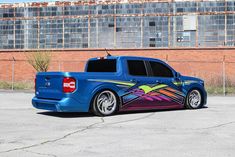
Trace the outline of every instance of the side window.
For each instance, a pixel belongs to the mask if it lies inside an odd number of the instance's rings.
[[[168,67],[161,63],[151,61],[149,62],[152,69],[153,75],[153,76],[158,77],[173,77],[173,73],[172,73],[171,69],[168,68]]]
[[[144,61],[138,60],[129,60],[127,61],[129,72],[130,75],[139,76],[147,76],[147,74],[145,66]]]

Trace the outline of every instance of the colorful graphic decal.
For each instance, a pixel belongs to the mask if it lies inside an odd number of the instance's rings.
[[[121,96],[122,106],[120,110],[130,110],[149,109],[155,109],[176,108],[182,108],[184,104],[185,95],[182,92],[175,89],[171,87],[166,84],[153,84],[139,85],[130,82],[113,80],[106,80],[90,79],[89,81],[105,82],[109,83],[113,83],[119,85],[125,86],[126,87],[123,92],[124,94]],[[176,85],[174,82],[173,83]]]
[[[164,84],[161,84],[153,87],[149,87],[151,86],[145,85],[139,86],[139,89],[142,89],[144,92],[146,94],[152,91],[162,88],[168,86]]]
[[[88,79],[88,81],[102,82],[112,83],[116,84],[123,85],[131,87],[135,85],[135,83],[128,82],[124,81],[110,80],[106,80],[92,79]]]
[[[122,106],[121,110],[127,110],[146,109],[161,109],[168,108],[171,106],[175,108],[178,107],[183,107],[185,96],[182,92],[179,91],[172,88],[165,84],[156,84],[154,85],[142,85],[137,88],[131,90],[127,93],[125,94],[121,97],[122,101]]]

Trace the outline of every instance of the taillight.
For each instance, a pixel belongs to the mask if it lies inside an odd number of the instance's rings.
[[[63,92],[66,93],[70,93],[75,91],[76,87],[76,80],[74,78],[70,77],[64,77],[63,82]]]

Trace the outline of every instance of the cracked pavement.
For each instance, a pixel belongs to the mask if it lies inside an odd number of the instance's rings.
[[[32,93],[0,92],[0,157],[13,157],[17,156],[21,157],[40,157],[44,156],[53,157],[81,156],[92,157],[114,157],[118,156],[153,157],[159,156],[194,157],[202,156],[207,157],[217,157],[215,156],[231,157],[235,156],[235,97],[208,97],[208,108],[196,110],[176,110],[123,113],[104,118],[93,116],[87,113],[55,113],[34,109],[31,104]]]

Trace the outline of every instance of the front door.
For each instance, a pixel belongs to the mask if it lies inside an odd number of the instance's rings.
[[[157,87],[158,86],[160,87],[152,91],[153,92],[148,94],[156,96],[156,98],[161,98],[162,100],[153,103],[156,103],[156,105],[162,108],[179,108],[183,107],[184,103],[185,96],[182,90],[182,86],[181,86],[180,82],[177,81],[174,75],[174,73],[172,69],[167,65],[163,63],[155,61],[149,61],[149,65],[151,70],[151,75],[149,78],[153,83],[155,82]]]

